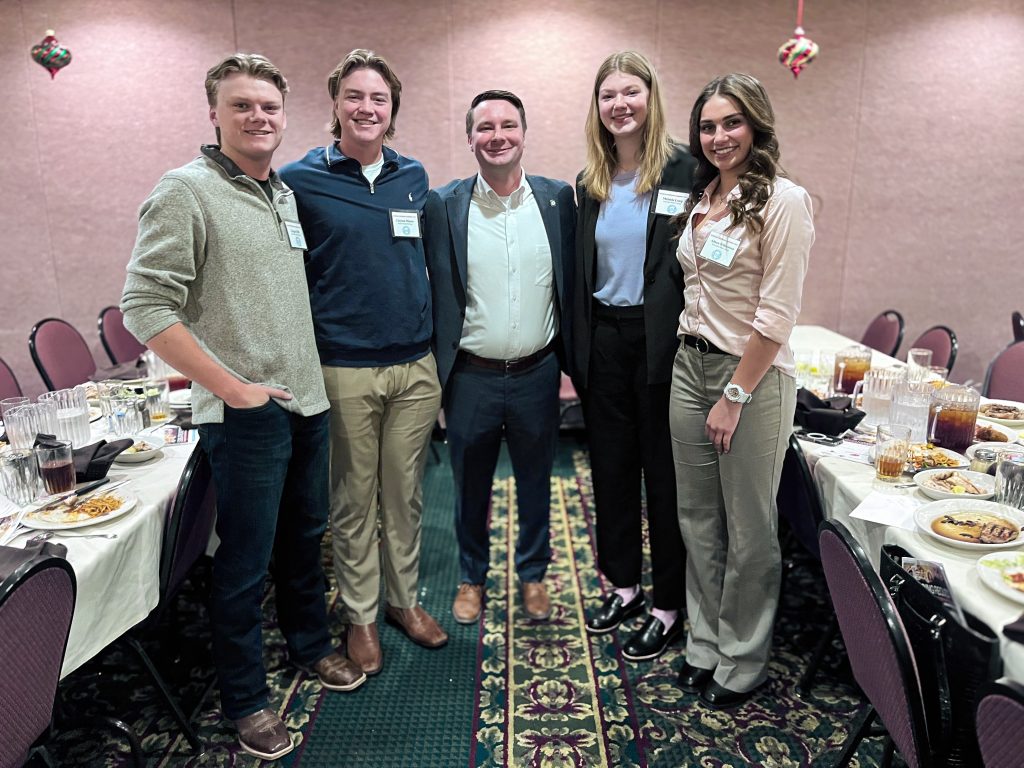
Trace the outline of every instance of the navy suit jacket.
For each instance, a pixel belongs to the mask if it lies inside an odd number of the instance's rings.
[[[477,175],[429,191],[424,210],[424,244],[431,289],[434,333],[432,343],[441,386],[445,386],[455,363],[464,324],[467,299],[468,223],[471,198]],[[565,182],[527,174],[526,180],[531,188],[545,227],[552,256],[553,290],[559,333],[556,337],[556,350],[562,369],[568,373],[571,356],[571,296],[573,281],[576,209],[572,187]]]

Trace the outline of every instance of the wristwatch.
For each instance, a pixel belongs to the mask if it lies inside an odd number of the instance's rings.
[[[742,387],[737,384],[730,382],[724,389],[724,397],[729,401],[735,403],[744,404],[749,403],[752,399],[752,395],[744,391]]]

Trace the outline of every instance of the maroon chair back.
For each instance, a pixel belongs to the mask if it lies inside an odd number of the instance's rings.
[[[161,557],[160,609],[166,609],[201,556],[205,553],[216,520],[215,489],[212,479],[212,472],[206,452],[200,443],[195,449],[189,459],[183,472],[165,524],[164,541]]]
[[[1015,342],[998,354],[990,364],[987,370],[982,393],[985,397],[1018,401],[1024,401],[1024,342]]]
[[[57,318],[46,318],[35,325],[31,332],[29,342],[31,356],[47,389],[51,391],[75,386],[89,380],[95,372],[96,366],[86,341],[76,329],[65,321]]]
[[[1024,760],[1024,685],[1006,678],[985,685],[978,705],[975,721],[984,768],[1019,768]]]
[[[896,310],[890,309],[881,313],[873,319],[866,329],[861,339],[862,344],[890,356],[895,357],[903,338],[904,330],[904,321],[902,315]]]
[[[0,547],[0,659],[6,660],[5,673],[0,676],[0,756],[0,768],[16,768],[24,764],[33,746],[49,727],[75,603],[76,582],[73,570],[65,559],[34,550]]]
[[[824,572],[854,677],[881,719],[909,768],[924,768],[931,765],[924,710],[916,668],[906,633],[896,607],[860,545],[842,524],[826,520],[819,528],[819,546]]]
[[[12,397],[22,396],[23,393],[11,368],[1,357],[0,360],[0,400]]]
[[[932,365],[944,367],[951,372],[958,353],[958,343],[956,335],[951,329],[943,325],[937,325],[930,328],[923,333],[911,344],[910,348],[924,348],[932,351]]]
[[[121,363],[135,361],[147,348],[142,344],[123,326],[123,314],[117,306],[108,306],[101,311],[98,318],[98,328],[101,342],[112,364],[116,365]]]

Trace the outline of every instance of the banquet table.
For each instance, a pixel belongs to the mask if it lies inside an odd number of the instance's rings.
[[[112,483],[124,479],[131,481],[123,487],[137,497],[137,504],[132,511],[109,521],[67,531],[50,540],[67,546],[67,559],[75,572],[77,583],[76,605],[61,673],[63,679],[149,615],[159,600],[159,565],[165,518],[187,460],[196,444],[193,430],[187,433],[193,442],[163,446],[162,455],[142,463],[114,463],[108,475]],[[101,421],[93,424],[92,439],[115,439],[106,433]],[[9,546],[23,547],[36,531],[28,531],[15,539]],[[117,539],[81,538],[75,534],[101,534],[117,534]],[[159,443],[162,427],[150,433]]]
[[[974,566],[982,554],[943,546],[917,531],[851,517],[855,509],[874,491],[893,495],[895,505],[902,503],[898,497],[923,502],[931,501],[917,488],[892,488],[876,481],[871,466],[834,455],[841,451],[807,441],[800,441],[820,494],[825,517],[843,523],[864,547],[875,569],[879,567],[882,544],[896,544],[909,552],[913,557],[942,563],[953,595],[961,606],[986,624],[998,636],[1006,674],[1018,680],[1024,680],[1024,644],[1012,641],[1002,633],[1003,626],[1021,616],[1024,607],[992,591],[982,583]],[[797,326],[790,342],[795,351],[812,351],[833,352],[856,342],[820,326]],[[875,351],[872,365],[886,365],[898,362]]]

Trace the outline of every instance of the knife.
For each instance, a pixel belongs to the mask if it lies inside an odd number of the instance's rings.
[[[73,506],[82,501],[88,495],[93,495],[97,488],[109,482],[110,478],[106,477],[97,481],[89,483],[74,491],[63,494],[32,511],[37,512],[45,511],[64,504],[69,504]],[[103,489],[103,492],[107,492],[128,482],[128,480],[124,479],[112,484],[108,487]]]

